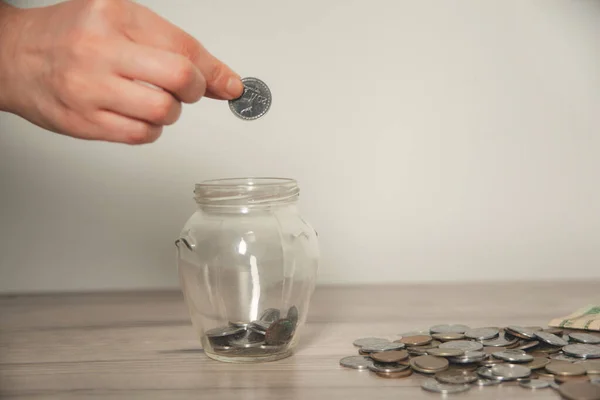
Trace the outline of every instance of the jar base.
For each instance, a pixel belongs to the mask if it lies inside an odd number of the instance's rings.
[[[217,354],[208,352],[204,352],[208,357],[217,361],[232,363],[242,363],[246,364],[251,363],[255,363],[270,362],[282,359],[289,357],[293,354],[293,350],[289,349],[279,353],[272,354],[268,354],[263,356],[229,356],[221,354]]]

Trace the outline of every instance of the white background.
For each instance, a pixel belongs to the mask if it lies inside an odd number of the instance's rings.
[[[80,141],[47,132],[16,117],[0,113],[0,292],[177,287],[173,241],[196,206],[192,198],[193,184],[204,179],[245,176],[280,176],[297,178],[301,187],[301,211],[320,234],[322,256],[319,283],[383,283],[412,281],[557,279],[600,278],[600,3],[596,1],[513,0],[415,1],[380,0],[139,1],[200,39],[204,45],[243,76],[258,76],[272,88],[273,106],[265,118],[249,123],[233,117],[226,103],[207,99],[184,107],[183,115],[156,143],[139,147]],[[39,5],[45,2],[26,1],[22,6]]]

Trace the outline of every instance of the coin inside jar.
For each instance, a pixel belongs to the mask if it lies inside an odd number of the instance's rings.
[[[426,335],[418,335],[414,336],[410,336],[404,337],[398,341],[401,343],[411,346],[418,346],[425,345],[431,342],[434,339],[430,336]]]
[[[394,350],[388,351],[379,352],[371,354],[371,358],[376,361],[380,362],[389,363],[401,361],[407,359],[409,355],[406,350]]]

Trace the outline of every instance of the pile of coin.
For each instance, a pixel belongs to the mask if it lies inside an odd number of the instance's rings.
[[[259,356],[284,351],[292,340],[298,323],[298,310],[296,306],[292,306],[288,310],[287,314],[283,319],[281,310],[273,308],[265,309],[257,320],[249,322],[230,322],[225,326],[213,328],[205,332],[205,336],[209,342],[214,353],[230,356]]]
[[[531,390],[550,388],[557,390],[565,399],[600,400],[600,335],[586,332],[552,328],[514,326],[473,328],[457,324],[434,325],[427,330],[404,333],[394,340],[376,337],[361,338],[352,342],[360,354],[342,358],[339,365],[349,368],[372,371],[376,376],[386,378],[404,378],[417,375],[427,377],[420,383],[423,390],[447,394],[469,391],[474,386],[486,386],[497,385],[507,382],[516,382],[519,386]]]

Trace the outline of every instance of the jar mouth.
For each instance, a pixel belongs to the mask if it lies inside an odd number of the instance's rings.
[[[203,205],[226,206],[248,206],[282,204],[294,202],[300,194],[296,179],[275,177],[243,177],[241,178],[227,178],[207,180],[195,185],[195,199],[197,203]]]

